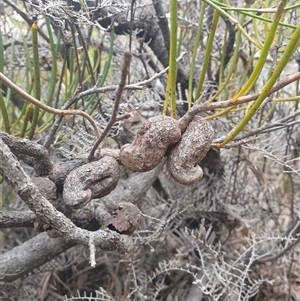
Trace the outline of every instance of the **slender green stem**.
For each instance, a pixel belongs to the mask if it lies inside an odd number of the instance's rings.
[[[42,103],[38,100],[32,96],[21,89],[0,72],[0,81],[26,100],[30,102],[32,104],[39,107],[41,109],[53,114],[58,115],[64,116],[73,115],[77,115],[81,116],[85,118],[90,122],[93,127],[95,131],[95,134],[98,138],[100,135],[100,133],[96,123],[95,122],[92,117],[85,112],[78,110],[61,110],[53,108]]]
[[[84,12],[88,12],[88,10],[85,4],[85,1],[79,0],[77,1],[80,3],[81,7]]]
[[[165,102],[164,100],[162,115],[166,115],[167,113],[167,112],[169,105],[169,100],[170,86],[170,82],[168,79],[166,87]]]
[[[249,13],[241,11],[240,13],[251,18],[253,19],[251,20],[260,20],[268,23],[272,23],[272,19],[266,18],[259,15],[256,15]],[[295,27],[294,25],[282,22],[280,22],[277,24],[283,27],[294,29],[296,29],[296,25]]]
[[[48,87],[47,101],[45,102],[49,105],[52,102],[56,84],[57,74],[57,64],[58,54],[60,43],[61,35],[60,31],[58,32],[57,37],[56,46],[53,38],[52,29],[48,17],[46,17],[46,22],[48,34],[50,42],[50,45],[52,57],[51,74],[50,81]]]
[[[284,102],[295,101],[299,101],[300,99],[300,95],[292,97],[280,98],[275,98],[274,97],[273,102]]]
[[[188,107],[190,110],[192,103],[193,85],[194,73],[196,57],[199,46],[203,25],[204,16],[205,8],[205,3],[202,2],[199,17],[198,25],[195,39],[193,45],[193,49],[192,58],[190,64],[189,80],[188,87]]]
[[[21,124],[20,121],[21,120],[23,120],[22,129],[21,127],[21,132],[24,133],[21,137],[25,137],[24,136],[26,132],[28,122],[26,123],[25,124],[25,120],[29,119],[25,117],[27,116],[26,115],[28,108],[29,103],[25,100],[24,105],[23,104],[22,110],[17,119],[14,123],[12,128],[14,129],[17,125]],[[31,94],[33,86],[33,84],[31,81],[30,86],[28,86],[28,94]]]
[[[226,17],[234,24],[236,24],[236,25],[246,38],[255,46],[260,48],[260,47],[256,42],[246,31],[240,23],[223,9],[222,7],[222,3],[218,2],[217,4],[210,0],[201,0],[210,6],[216,9],[222,15]]]
[[[280,20],[282,14],[286,3],[286,0],[284,0],[279,3],[277,11],[274,17],[274,19],[263,47],[260,53],[260,55],[255,67],[250,77],[244,86],[236,95],[233,99],[233,103],[235,103],[238,98],[248,92],[255,84],[265,64],[270,48],[271,47],[276,33],[276,29]]]
[[[228,37],[228,29],[227,27],[224,33],[223,44],[221,51],[221,57],[220,61],[219,70],[218,78],[215,79],[220,83],[222,82],[224,71],[224,64],[226,53],[226,44]],[[236,45],[235,47],[237,47]]]
[[[211,120],[224,115],[230,112],[234,107],[235,106],[231,106],[218,112],[205,118],[207,120]]]
[[[98,86],[98,87],[102,87],[104,84],[110,69],[113,55],[114,39],[114,32],[115,34],[114,26],[111,30],[110,35],[110,46],[107,59],[104,65],[104,68],[102,73],[102,77]],[[95,102],[90,111],[89,114],[91,114],[94,112],[98,105],[98,102]],[[91,99],[93,100],[95,97],[95,96]]]
[[[276,8],[247,8],[233,7],[226,4],[220,4],[221,7],[226,11],[234,11],[242,13],[245,12],[251,12],[262,13],[267,12],[276,13]],[[289,11],[289,10],[293,10],[297,8],[300,8],[300,3],[289,6],[286,6],[284,10],[285,13]],[[212,2],[214,2],[217,6],[219,3],[216,1],[212,0]],[[254,14],[253,16],[255,16]]]
[[[95,84],[96,80],[94,75],[92,66],[88,51],[88,46],[89,46],[85,39],[79,26],[77,25],[75,25],[75,27],[78,33],[83,49],[84,55],[84,59],[82,71],[82,78],[84,78],[85,68],[86,67],[87,67],[89,75],[89,76],[92,80],[93,85]]]
[[[4,66],[4,54],[3,39],[1,29],[0,32],[0,72],[3,72]],[[0,87],[1,89],[1,84]]]
[[[220,86],[216,94],[211,97],[207,102],[208,103],[212,102],[212,101],[218,97],[227,86],[231,78],[233,73],[236,68],[241,42],[241,35],[242,35],[241,31],[237,31],[236,36],[236,40],[233,54],[231,59],[229,63],[227,75],[224,81]],[[241,14],[239,22],[242,23],[244,22],[245,18],[245,16]]]
[[[61,36],[61,32],[59,31],[57,35],[57,38],[56,45],[53,38],[52,29],[48,18],[46,16],[45,20],[46,20],[47,29],[49,37],[51,51],[52,57],[51,73],[50,80],[48,85],[48,89],[47,96],[46,104],[49,105],[52,103],[56,85],[57,79],[57,65],[60,43]],[[42,111],[40,115],[39,116],[39,120],[43,120],[42,119],[46,113],[46,111]]]
[[[81,87],[79,83],[79,78],[80,78],[79,72],[76,71],[76,66],[75,61],[77,61],[76,58],[75,50],[71,48],[70,48],[68,52],[69,56],[67,60],[69,61],[69,65],[65,64],[64,67],[64,79],[66,87],[68,87],[67,92],[65,96],[64,103],[68,101],[68,100],[73,94],[76,90],[79,84],[79,87]]]
[[[184,25],[182,26],[179,25],[179,37],[178,41],[176,57],[178,57],[180,54],[182,43],[184,36],[185,31],[186,33],[186,29]],[[183,21],[185,19],[187,12],[189,9],[189,5],[187,5],[183,12],[182,17]]]
[[[23,35],[22,34],[23,49],[25,57],[25,71],[26,77],[25,75],[26,83],[26,91],[29,93],[31,93],[32,89],[32,66],[31,59],[28,48],[27,41]],[[24,108],[24,112],[25,114],[25,110]],[[11,76],[10,78],[12,78]]]
[[[256,39],[261,47],[263,47],[263,43],[261,41],[260,35],[258,31],[257,20],[257,18],[253,17],[252,16],[252,21],[254,34],[256,38]],[[255,4],[256,5],[257,5],[256,1]]]
[[[286,6],[284,10],[284,12],[286,12],[290,10],[293,10],[297,8],[300,8],[300,3],[296,4],[290,6]]]
[[[169,61],[169,65],[168,80],[166,92],[164,108],[165,108],[165,104],[169,102],[169,96],[171,96],[171,116],[176,119],[176,88],[177,66],[176,58],[177,48],[177,1],[175,0],[170,0],[170,42]]]
[[[223,142],[218,145],[218,147],[222,147],[232,140],[241,130],[243,130],[246,125],[256,112],[262,103],[269,94],[276,81],[280,76],[282,71],[289,61],[296,49],[299,44],[300,30],[300,24],[292,35],[289,42],[286,47],[284,52],[274,71],[269,79],[262,89],[262,90],[258,97],[249,110],[249,111],[244,117],[242,121],[230,132],[228,136]]]
[[[6,106],[2,93],[1,89],[0,92],[0,108],[3,119],[4,127],[5,132],[10,133],[10,124],[8,115]],[[2,126],[1,123],[0,126]]]
[[[13,64],[14,60],[15,50],[15,41],[13,41],[11,45],[11,50],[9,66],[8,70],[9,74],[9,78],[13,78],[14,70]],[[8,88],[6,92],[6,101],[9,103],[11,99],[11,89]]]
[[[3,119],[4,127],[5,132],[10,133],[10,124],[7,111],[6,105],[2,94],[1,87],[2,84],[0,82],[0,108]],[[4,66],[4,55],[3,40],[1,30],[0,31],[0,72],[3,72]],[[0,126],[2,126],[1,123]]]
[[[101,80],[99,84],[99,87],[101,87],[103,86],[106,79],[111,66],[111,63],[113,55],[114,37],[115,32],[114,27],[111,29],[110,36],[110,46],[107,61],[105,62],[104,69],[103,71]]]
[[[74,48],[70,47],[68,50],[68,62],[69,70],[71,70],[71,71],[69,75],[69,80],[72,84],[73,80],[73,77],[75,72],[74,67],[74,60],[75,62],[74,53]]]
[[[209,63],[211,56],[212,51],[212,47],[215,35],[220,14],[218,10],[215,10],[213,16],[212,23],[210,27],[210,32],[208,40],[204,59],[201,72],[196,91],[195,96],[196,101],[200,96],[205,77]]]
[[[274,113],[276,107],[276,103],[274,102],[273,102],[271,107],[262,119],[259,124],[259,127],[266,123],[269,119],[270,120],[271,117],[272,119],[272,116]]]
[[[40,73],[39,59],[38,42],[38,28],[37,23],[33,23],[32,28],[32,33],[33,53],[34,77],[34,97],[38,100],[42,99],[41,98],[41,94]],[[32,139],[38,122],[39,112],[39,107],[35,106],[34,109],[33,116],[30,129],[28,136],[28,139]]]
[[[20,135],[21,139],[22,138],[25,136],[29,120],[31,114],[33,109],[33,105],[31,103],[27,103],[25,114],[23,118],[23,123]]]
[[[17,125],[21,125],[23,123],[19,121],[21,121],[21,119],[22,121],[25,115],[27,106],[27,102],[25,101],[22,107],[22,109],[20,113],[20,115],[19,113],[16,120],[14,120],[14,122],[11,128],[13,130]]]
[[[230,20],[235,24],[238,24],[238,21],[229,14],[222,8],[224,4],[222,5],[223,4],[219,2],[215,3],[213,1],[209,0],[202,0],[202,2],[203,2],[214,8],[216,10],[222,15],[225,17],[226,17]]]

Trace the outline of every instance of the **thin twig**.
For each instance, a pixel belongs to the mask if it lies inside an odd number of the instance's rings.
[[[284,235],[283,240],[285,237],[287,242],[289,239],[296,238],[296,240],[295,240],[285,247],[282,251],[277,254],[274,254],[257,259],[252,263],[252,266],[257,264],[261,264],[270,261],[274,261],[278,259],[288,252],[289,251],[296,245],[300,242],[300,237],[299,233],[300,227],[300,219],[297,219],[293,224],[288,230],[286,234]]]
[[[109,132],[111,128],[117,120],[117,115],[122,96],[124,89],[129,68],[131,60],[131,53],[129,52],[125,52],[124,55],[124,60],[121,72],[121,78],[118,89],[116,95],[115,102],[112,114],[108,123],[101,136],[95,144],[92,149],[88,157],[88,161],[92,161],[94,157],[94,154],[97,149],[103,140]]]
[[[246,138],[252,137],[258,134],[267,133],[272,131],[278,130],[289,127],[300,122],[299,120],[293,121],[288,123],[287,121],[291,119],[293,119],[299,115],[300,115],[300,110],[298,110],[287,116],[272,123],[267,124],[246,133],[242,136],[238,138],[235,138],[233,141],[237,140],[246,142],[245,141]],[[220,137],[217,139],[213,140],[213,144],[217,144],[224,140],[224,137]],[[240,143],[239,141],[239,143],[231,144],[231,143],[227,145],[229,147],[236,146],[242,143]]]
[[[221,102],[209,103],[205,103],[198,105],[193,106],[183,117],[179,119],[179,125],[183,133],[187,126],[194,117],[197,114],[201,112],[205,112],[223,108],[233,107],[232,100],[233,99],[229,99]],[[270,92],[268,96],[288,85],[300,79],[300,71],[294,74],[281,80],[274,85]],[[259,97],[260,93],[256,93],[238,98],[234,106],[245,103],[255,100]]]
[[[44,104],[29,94],[24,91],[7,78],[4,74],[0,72],[0,81],[16,93],[25,99],[29,102],[35,105],[41,109],[55,115],[60,115],[64,116],[71,115],[78,115],[83,117],[87,119],[91,124],[94,129],[95,133],[95,134],[98,138],[100,136],[100,132],[95,121],[92,118],[92,117],[85,112],[78,110],[64,110],[56,109],[47,105]]]
[[[74,52],[76,61],[78,77],[79,83],[79,85],[82,89],[83,85],[83,72],[81,72],[80,67],[80,65],[79,54],[76,40],[75,31],[73,24],[69,21],[70,29],[71,27],[72,41],[72,45],[74,48]]]
[[[0,211],[0,229],[2,229],[14,227],[26,227],[33,228],[34,224],[35,215],[32,211],[28,210],[22,211],[14,210],[16,211]]]
[[[116,121],[118,121],[126,119],[132,116],[132,114],[128,113],[126,113],[122,115],[116,117]]]
[[[90,258],[90,263],[91,267],[95,268],[96,264],[95,254],[96,250],[95,244],[94,241],[94,237],[93,232],[90,232],[89,235],[89,242]]]
[[[47,136],[44,143],[45,148],[49,149],[50,145],[53,143],[56,132],[58,130],[59,126],[63,119],[63,116],[59,115],[57,116],[56,116],[53,123],[48,135]],[[63,105],[62,110],[67,110],[71,107],[73,103],[74,103],[79,100],[78,99],[74,99],[74,97],[72,97]],[[74,95],[77,95],[78,93],[81,89],[81,87],[77,87],[76,91],[75,91]]]
[[[28,17],[29,15],[21,11],[16,5],[9,1],[5,0],[3,0],[7,5],[11,6],[14,10],[15,11],[21,16],[30,27],[36,22],[34,21]],[[37,29],[39,33],[39,34],[46,42],[50,44],[50,42],[49,37],[45,35],[43,31],[39,28]]]
[[[98,87],[101,77],[99,76],[97,80],[95,86],[90,89],[83,91],[79,93],[79,89],[77,89],[73,96],[69,100],[61,109],[68,109],[72,104],[85,97],[92,94],[101,93],[105,93],[111,91],[115,91],[118,87],[118,85],[114,85],[103,87]],[[142,90],[147,85],[167,72],[169,68],[165,68],[165,69],[148,79],[135,84],[127,85],[124,88],[124,90]],[[62,120],[62,116],[58,116],[55,121],[47,138],[44,144],[44,146],[48,149],[51,144],[52,144],[53,138]],[[116,121],[122,120],[130,117],[130,114],[126,114],[116,117]],[[178,62],[187,54],[184,51],[177,59]]]
[[[132,51],[132,44],[133,28],[134,14],[135,12],[134,7],[136,4],[136,0],[131,0],[130,17],[130,24],[129,41],[129,48],[130,54]],[[128,68],[128,84],[130,84],[130,65]]]
[[[195,105],[181,118],[182,122],[184,118],[189,118],[187,114],[191,116],[191,121],[194,116],[200,112],[204,112],[213,110],[221,108],[227,108],[232,106],[232,98],[221,102],[207,103]],[[168,67],[146,80],[137,83],[124,86],[124,90],[142,90],[146,86],[167,72],[169,68]],[[99,88],[95,86],[93,88],[89,89],[77,94],[74,99],[75,101],[81,98],[92,94],[99,93],[104,93],[115,90],[119,87],[116,85],[110,85],[112,86],[101,87]],[[300,79],[300,71],[294,74],[281,80],[276,84],[273,87],[270,92],[270,95],[284,87]],[[240,97],[235,104],[235,106],[241,104],[249,102],[254,100],[258,98],[259,93],[249,95]],[[187,53],[185,52],[178,57],[177,61],[180,61],[184,56]]]
[[[161,72],[157,73],[148,79],[137,83],[135,84],[126,85],[124,86],[124,90],[141,90],[146,86],[150,84],[156,79],[160,77],[168,71],[169,67],[165,68]],[[93,88],[89,89],[77,94],[74,98],[75,101],[86,96],[97,93],[105,93],[111,91],[115,91],[118,87],[118,85],[113,85],[104,87],[100,87],[100,88],[95,85]],[[187,53],[188,52],[184,52],[177,58],[177,62],[181,60]]]
[[[96,81],[93,71],[92,65],[89,56],[88,51],[87,44],[84,39],[82,32],[79,26],[77,25],[75,25],[76,28],[80,38],[83,49],[85,55],[83,67],[82,73],[82,77],[83,77],[86,64],[87,63],[88,70],[90,74],[92,79],[93,85],[95,85]],[[75,39],[74,42],[75,44]]]
[[[272,255],[264,257],[260,259],[255,260],[252,264],[251,266],[258,264],[260,264],[265,263],[270,261],[274,261],[278,259],[288,252],[289,251],[300,242],[300,237],[298,234],[298,239],[291,243],[283,250],[279,253],[275,255]]]

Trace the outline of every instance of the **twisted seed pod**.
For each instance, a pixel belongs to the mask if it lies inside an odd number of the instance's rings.
[[[119,166],[117,162],[114,158],[106,156],[97,161],[86,164],[79,167],[70,172],[65,181],[63,190],[63,194],[64,202],[69,206],[77,209],[82,207],[95,198],[100,198],[110,193],[116,186],[118,182],[120,173]]]
[[[168,157],[167,164],[168,169],[174,178],[180,183],[185,185],[189,185],[193,183],[202,178],[203,172],[201,168],[198,164],[205,156],[210,148],[213,139],[214,131],[210,124],[206,120],[200,116],[195,116],[188,126],[185,131],[182,135],[181,139],[174,147],[171,151]]]
[[[156,116],[145,121],[139,130],[134,140],[131,144],[127,144],[122,147],[120,151],[120,161],[127,169],[138,172],[149,171],[156,167],[160,162],[164,156],[167,149],[171,144],[178,142],[181,136],[181,132],[178,125],[178,122],[172,118],[167,116]]]

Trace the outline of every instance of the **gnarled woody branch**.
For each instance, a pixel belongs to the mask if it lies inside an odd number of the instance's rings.
[[[32,212],[28,210],[26,211],[21,211],[23,212],[17,211],[0,211],[0,229],[4,228],[17,227],[29,227],[33,228],[34,224],[34,220],[35,216],[33,212]]]
[[[25,161],[32,160],[31,164],[34,168],[38,176],[48,175],[52,168],[52,163],[49,156],[48,151],[42,146],[30,140],[17,138],[4,132],[0,131],[0,137],[6,145],[10,148],[12,152],[20,158]],[[28,163],[30,162],[25,162]]]
[[[15,280],[33,270],[41,266],[76,244],[75,242],[65,242],[63,238],[52,239],[45,233],[41,233],[36,236],[28,240],[22,244],[5,253],[1,255],[0,262],[0,281],[6,282],[10,282]]]
[[[0,138],[0,172],[6,180],[19,195],[22,199],[40,220],[56,229],[67,243],[76,243],[83,244],[88,246],[91,232],[77,227],[64,215],[53,207],[48,200],[43,197],[28,175],[24,171],[20,164],[16,158],[5,143]],[[131,239],[129,238],[110,231],[98,230],[93,233],[95,245],[105,250],[115,250],[119,252],[125,252],[132,244]]]

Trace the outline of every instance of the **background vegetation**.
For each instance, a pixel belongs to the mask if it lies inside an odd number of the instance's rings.
[[[211,150],[201,164],[205,174],[200,181],[190,186],[183,186],[174,181],[163,166],[154,174],[133,174],[126,170],[122,170],[122,179],[132,196],[125,200],[133,203],[144,213],[132,238],[135,247],[125,254],[97,249],[95,269],[89,265],[89,248],[81,245],[68,246],[49,262],[16,277],[14,281],[5,282],[5,277],[0,278],[3,300],[243,300],[300,300],[300,250],[299,245],[300,215],[300,127],[299,123],[300,35],[300,4],[296,1],[153,1],[144,0],[120,1],[16,1],[2,0],[0,14],[1,130],[9,134],[35,141],[47,148],[53,160],[67,160],[90,153],[98,138],[96,129],[109,132],[101,146],[116,150],[126,143],[130,143],[142,122],[152,116],[163,114],[178,118],[199,112],[213,125],[215,136]],[[34,216],[28,215],[26,227],[9,227],[4,218],[8,212],[13,216],[29,212],[28,208],[5,181],[1,185],[2,193],[1,234],[3,254],[39,235],[33,228]],[[133,54],[120,104],[116,106],[116,92],[120,83],[125,51]],[[23,165],[29,175],[33,172],[26,161]],[[109,197],[101,202],[108,208]],[[35,103],[28,95],[39,101]],[[143,186],[144,180],[151,184]]]

